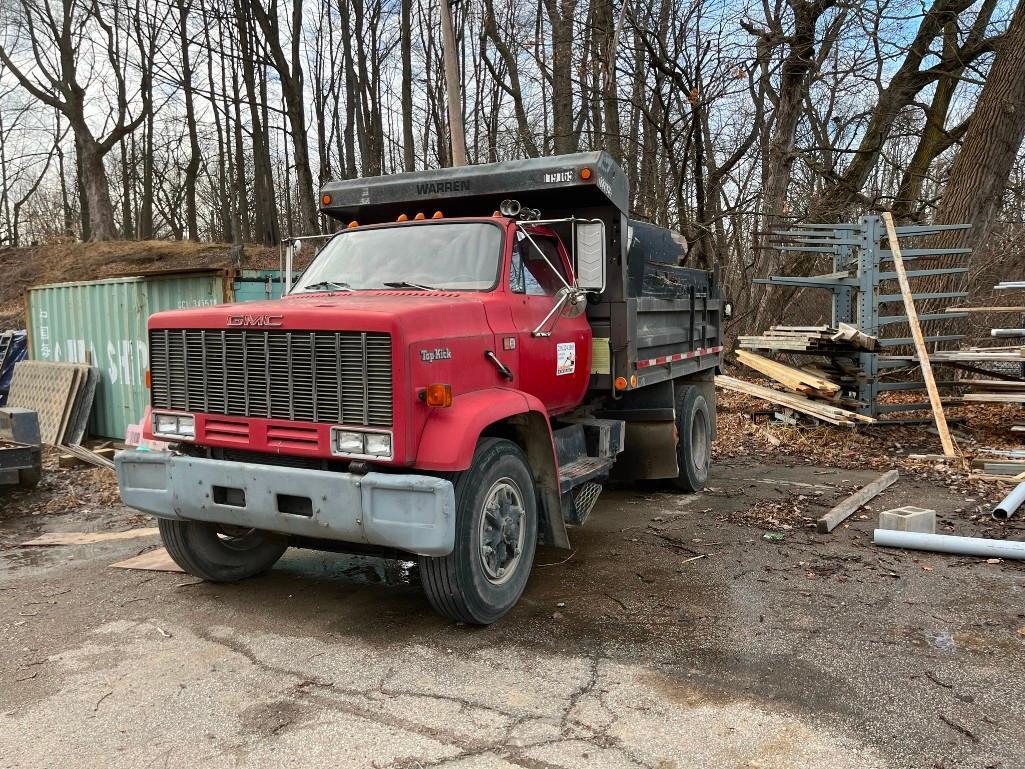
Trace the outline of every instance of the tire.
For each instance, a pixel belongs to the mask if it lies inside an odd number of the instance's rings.
[[[158,527],[165,547],[172,559],[189,574],[211,582],[233,582],[260,574],[270,569],[280,558],[287,548],[287,544],[255,529],[243,530],[202,522],[158,519]]]
[[[420,556],[418,560],[422,584],[430,604],[439,614],[469,624],[485,625],[493,623],[510,611],[520,598],[529,578],[536,546],[538,525],[537,506],[533,480],[524,452],[509,440],[488,438],[478,444],[471,467],[459,475],[455,483],[456,517],[455,545],[452,553],[443,557]],[[500,530],[495,525],[495,514],[503,519]],[[491,539],[490,553],[481,544]],[[486,516],[486,506],[494,512]]]
[[[673,480],[673,484],[677,489],[687,492],[696,492],[702,490],[706,484],[711,455],[713,416],[701,388],[690,385],[685,385],[678,388],[676,396],[676,424],[678,433],[677,456],[679,475]]]

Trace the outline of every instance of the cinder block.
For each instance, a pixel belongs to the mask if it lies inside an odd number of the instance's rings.
[[[920,533],[935,533],[935,510],[922,508],[914,506],[905,506],[898,508],[880,512],[879,528],[890,530]]]

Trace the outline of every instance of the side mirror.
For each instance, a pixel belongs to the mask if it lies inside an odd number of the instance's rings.
[[[605,288],[606,272],[606,243],[604,222],[599,221],[579,221],[574,223],[575,264],[577,287],[583,290],[601,293]]]

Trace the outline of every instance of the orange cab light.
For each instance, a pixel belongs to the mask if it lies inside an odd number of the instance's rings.
[[[353,220],[348,223],[347,228],[356,228],[359,226],[358,221],[354,220]]]
[[[331,204],[332,198],[330,194],[324,194],[321,199],[322,205],[327,206]]]
[[[425,397],[425,401],[428,406],[446,408],[452,406],[452,390],[451,385],[436,383],[427,386]]]
[[[627,379],[621,376],[616,378],[614,383],[615,389],[619,390],[623,390],[627,388],[628,384]]]
[[[432,216],[432,219],[439,219],[443,218],[443,214],[440,210],[436,210]]]
[[[423,212],[419,212],[414,216],[414,220],[424,220],[425,216]]]
[[[497,210],[495,210],[492,215],[492,216],[497,218],[502,216],[501,212]]]
[[[146,389],[151,389],[152,385],[152,377],[150,369],[147,368],[145,371],[145,385]]]
[[[592,176],[592,171],[588,166],[580,170],[580,178],[585,181],[589,180]]]
[[[397,221],[399,222],[403,222],[408,221],[409,217],[404,213],[403,213],[398,216]]]
[[[630,383],[631,387],[636,388],[638,383],[638,379],[636,375],[635,374],[630,376]]]

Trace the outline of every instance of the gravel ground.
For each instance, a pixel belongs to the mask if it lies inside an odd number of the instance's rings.
[[[181,574],[110,569],[110,564],[159,545],[154,537],[46,549],[16,546],[42,532],[117,530],[153,524],[120,507],[34,511],[24,505],[0,515],[0,755],[2,767],[480,767],[825,768],[858,767],[1024,767],[1025,569],[1020,565],[878,549],[869,542],[878,510],[910,503],[937,509],[943,531],[988,536],[1025,537],[1019,522],[1000,527],[979,513],[984,501],[939,482],[906,477],[832,535],[818,535],[806,524],[877,472],[816,467],[792,459],[770,463],[731,458],[716,467],[706,493],[690,496],[626,489],[606,491],[587,526],[573,534],[574,551],[540,550],[526,595],[512,614],[491,628],[462,627],[433,615],[420,592],[415,571],[394,563],[293,550],[266,576],[235,585],[210,585]]]

